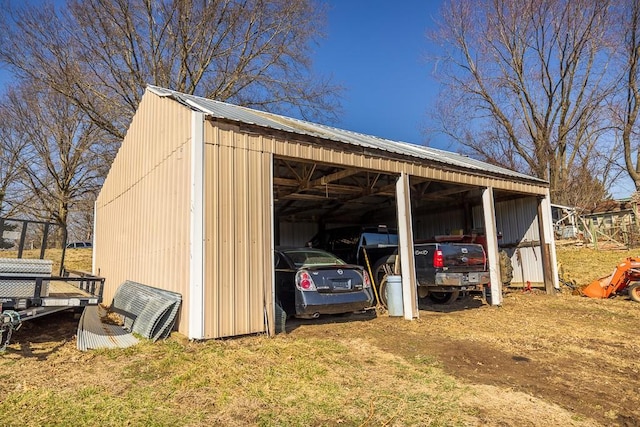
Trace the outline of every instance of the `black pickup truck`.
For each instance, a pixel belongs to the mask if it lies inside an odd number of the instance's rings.
[[[489,284],[489,275],[485,250],[481,244],[472,243],[444,242],[416,243],[413,249],[418,287],[417,291],[420,299],[427,298],[436,303],[450,303],[456,300],[461,292],[468,291],[481,290]],[[398,251],[398,237],[395,231],[383,226],[373,227],[359,227],[355,226],[324,230],[309,240],[308,245],[321,248],[333,253],[348,262],[360,265],[366,268],[371,267],[383,304],[385,303],[385,294],[386,276],[393,273]]]

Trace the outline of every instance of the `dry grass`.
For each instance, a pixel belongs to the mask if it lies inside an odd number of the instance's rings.
[[[88,272],[91,272],[92,266],[92,250],[89,248],[84,248],[82,249],[66,249],[65,254],[65,268],[69,270],[76,270]],[[62,256],[62,249],[47,249],[45,253],[45,259],[53,260],[53,266],[52,268],[53,274],[58,274]],[[23,258],[32,259],[36,259],[40,257],[40,250],[25,250],[23,253]],[[0,257],[5,258],[17,258],[17,251],[0,251]]]
[[[454,379],[428,364],[404,360],[358,340],[352,343],[320,338],[300,338],[284,335],[271,339],[263,336],[199,343],[187,341],[175,334],[171,339],[156,344],[144,343],[132,349],[77,354],[68,342],[49,355],[30,343],[33,358],[27,357],[13,346],[1,360],[0,391],[5,398],[0,402],[0,413],[11,414],[24,426],[59,425],[161,425],[206,426],[284,425],[290,426],[331,425],[415,425],[426,424],[447,425],[464,424],[470,415],[458,403],[459,395],[466,392]]]
[[[593,300],[564,293],[556,296],[520,291],[508,293],[502,307],[488,307],[476,299],[460,301],[451,306],[421,306],[420,319],[411,322],[389,317],[357,316],[288,323],[288,333],[269,338],[262,335],[194,343],[175,333],[167,340],[120,350],[78,352],[75,347],[75,320],[67,313],[26,322],[0,360],[0,411],[25,426],[56,425],[153,425],[366,426],[451,425],[490,426],[639,426],[640,414],[637,326],[640,321],[640,306],[624,298]],[[566,274],[582,284],[609,273],[620,259],[635,255],[631,252],[602,252],[561,248],[557,252]],[[90,250],[78,250],[78,263],[90,261]]]
[[[67,249],[65,253],[65,268],[69,270],[75,270],[87,272],[92,272],[92,250],[88,248],[85,249]]]
[[[587,285],[596,279],[610,275],[618,263],[628,257],[635,257],[640,256],[640,250],[618,250],[600,251],[584,247],[573,247],[557,247],[557,256],[560,269],[559,275],[564,274],[565,280],[575,280],[579,286]]]

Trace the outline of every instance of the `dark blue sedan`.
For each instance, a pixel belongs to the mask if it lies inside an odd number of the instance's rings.
[[[372,306],[374,299],[369,277],[362,267],[354,265],[349,265],[334,255],[322,250],[309,248],[293,248],[291,249],[276,249],[275,254],[275,281],[276,301],[289,316],[295,316],[301,318],[316,318],[321,314],[337,314],[361,311]]]

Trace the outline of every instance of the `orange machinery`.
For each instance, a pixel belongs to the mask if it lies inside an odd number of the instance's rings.
[[[607,298],[627,292],[630,298],[636,302],[640,302],[640,258],[629,257],[622,262],[618,264],[611,275],[596,280],[581,290],[583,295],[593,298]]]

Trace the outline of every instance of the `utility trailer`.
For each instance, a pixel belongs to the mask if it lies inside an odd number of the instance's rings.
[[[52,223],[32,220],[0,218],[0,351],[4,350],[9,342],[12,332],[20,328],[22,322],[64,310],[75,309],[98,305],[102,302],[105,279],[86,272],[65,269],[64,264],[67,235],[67,231]],[[55,246],[61,245],[60,267],[56,275],[52,273],[53,261],[45,259],[51,231],[58,230],[58,238]],[[32,258],[39,251],[39,258]]]

